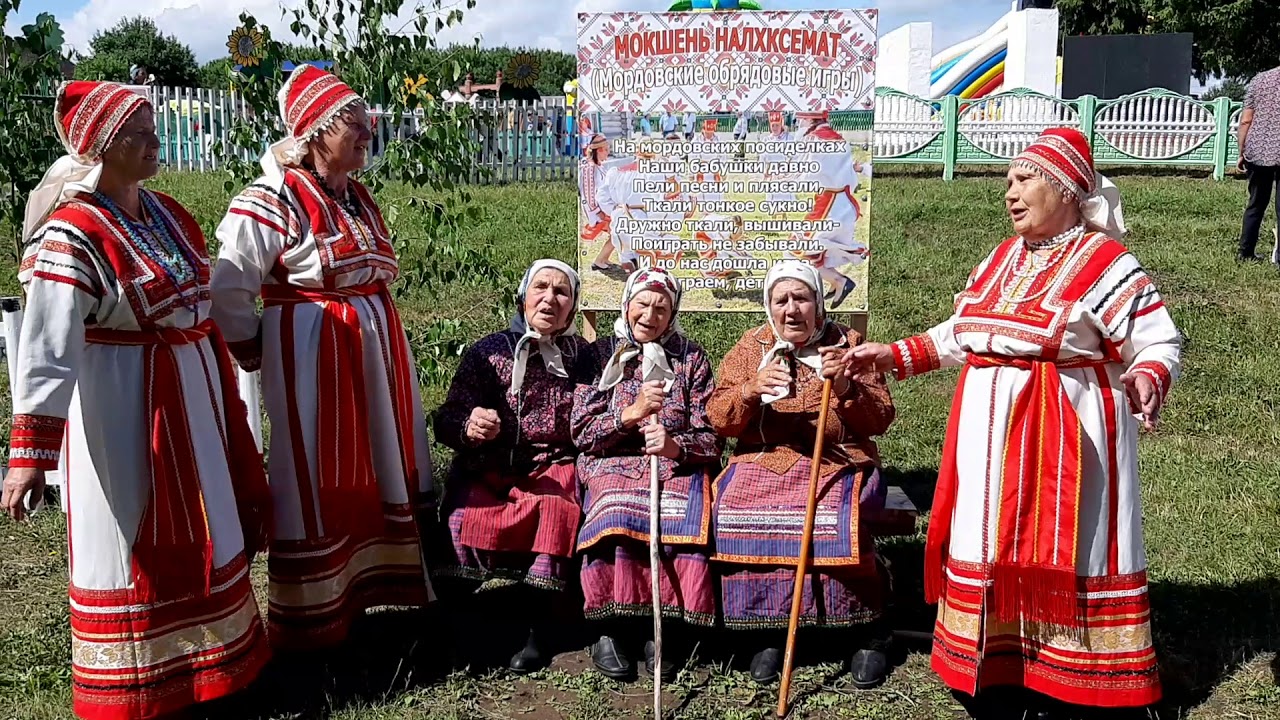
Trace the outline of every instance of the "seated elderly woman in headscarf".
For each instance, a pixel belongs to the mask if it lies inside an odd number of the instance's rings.
[[[783,260],[773,267],[766,278],[764,295],[768,324],[747,331],[723,360],[707,413],[720,435],[738,439],[730,465],[717,482],[712,524],[724,624],[728,629],[757,630],[751,673],[758,682],[769,682],[779,673],[807,504],[808,484],[824,378],[835,378],[826,426],[811,563],[802,601],[801,626],[854,630],[851,675],[856,687],[871,687],[883,679],[889,667],[885,653],[889,634],[882,617],[887,586],[864,518],[883,506],[885,491],[878,474],[879,456],[873,437],[885,433],[894,417],[894,407],[882,374],[872,373],[846,378],[841,372],[843,351],[864,341],[860,333],[826,319],[818,270],[801,261]]]
[[[500,619],[514,620],[528,637],[524,647],[511,658],[510,669],[520,672],[538,670],[549,658],[545,649],[555,596],[566,588],[581,511],[577,496],[575,464],[577,452],[569,429],[576,383],[589,381],[594,368],[592,346],[574,332],[573,319],[579,292],[579,276],[566,264],[553,260],[538,260],[526,271],[518,291],[517,311],[508,330],[488,335],[467,350],[435,421],[435,438],[456,452],[443,500],[442,517],[447,518],[448,548],[433,555],[433,577],[441,580],[441,597],[462,600],[469,593],[515,586],[518,597],[509,597],[509,592],[484,594],[497,604],[493,614],[482,617],[485,624]]]
[[[661,493],[659,525],[662,546],[659,595],[663,618],[709,627],[714,622],[714,589],[707,556],[710,513],[710,481],[721,455],[721,445],[705,412],[713,387],[712,369],[703,347],[683,335],[676,321],[681,295],[680,281],[662,269],[639,269],[628,278],[613,336],[596,342],[596,357],[603,363],[596,383],[578,388],[573,415],[574,440],[582,451],[577,465],[584,494],[585,521],[578,537],[578,550],[584,554],[581,577],[587,619],[600,621],[602,635],[590,650],[593,663],[602,674],[617,679],[628,678],[636,669],[633,659],[653,615],[652,576],[648,550],[652,529],[649,505],[651,457],[657,456]],[[680,651],[673,633],[669,634],[660,672],[669,678],[678,665],[670,659]],[[653,674],[653,640],[644,643],[645,671]]]

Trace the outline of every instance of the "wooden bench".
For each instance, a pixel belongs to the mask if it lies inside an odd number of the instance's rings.
[[[908,536],[916,534],[916,523],[919,513],[913,502],[899,486],[890,486],[887,491],[885,507],[882,514],[868,523],[873,535],[879,537]]]

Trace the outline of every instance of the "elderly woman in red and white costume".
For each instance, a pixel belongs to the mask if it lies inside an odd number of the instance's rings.
[[[54,124],[67,153],[53,165],[28,200],[22,238],[27,243],[19,274],[28,301],[14,362],[14,420],[2,503],[8,514],[20,520],[44,492],[44,472],[61,467],[66,476],[64,503],[68,511],[73,701],[76,715],[93,720],[142,720],[172,715],[192,704],[234,693],[255,679],[270,653],[250,585],[248,556],[264,548],[268,496],[261,462],[236,385],[229,353],[209,315],[209,263],[203,234],[192,216],[172,198],[140,188],[140,182],[156,174],[159,145],[149,101],[112,83],[72,82],[58,89]]]
[[[268,472],[276,511],[269,557],[269,623],[273,645],[294,650],[336,645],[344,639],[352,620],[374,605],[423,605],[431,598],[422,555],[420,526],[434,516],[429,450],[416,375],[401,320],[386,287],[398,277],[398,263],[381,212],[367,189],[348,175],[362,169],[371,136],[365,103],[339,78],[305,64],[294,71],[278,95],[288,137],[272,146],[262,160],[264,175],[235,197],[217,232],[221,247],[213,276],[213,315],[226,334],[237,359],[246,370],[261,367],[264,398],[273,429]],[[259,317],[254,302],[260,295],[265,309]]]
[[[1152,639],[1141,518],[1135,414],[1151,427],[1180,368],[1180,335],[1149,275],[1118,239],[1125,233],[1116,188],[1095,172],[1087,140],[1074,129],[1049,130],[1011,163],[1005,202],[1017,236],[1003,242],[973,271],[951,318],[924,333],[890,345],[868,344],[847,353],[851,370],[871,365],[905,378],[941,368],[963,366],[953,404],[926,545],[926,597],[939,604],[932,665],[949,686],[970,694],[995,685],[1020,685],[1068,703],[1106,707],[1146,706],[1161,696]]]

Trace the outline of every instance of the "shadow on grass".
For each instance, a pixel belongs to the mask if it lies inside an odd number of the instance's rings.
[[[348,708],[385,703],[410,690],[442,681],[450,672],[449,655],[439,635],[447,624],[439,613],[433,610],[391,610],[368,614],[353,626],[349,640],[339,648],[326,652],[276,656],[256,683],[245,692],[197,709],[197,717],[207,720],[266,720],[270,718],[322,720]]]
[[[351,708],[392,703],[398,695],[441,682],[457,667],[469,666],[472,678],[503,667],[525,639],[513,621],[517,606],[503,589],[471,596],[461,612],[440,604],[427,611],[391,611],[370,615],[354,628],[349,643],[331,654],[277,659],[258,683],[246,693],[209,706],[200,716],[209,720],[263,720],[280,717],[323,720]],[[1217,687],[1258,655],[1280,651],[1280,579],[1265,579],[1234,585],[1153,582],[1150,589],[1157,651],[1165,694],[1160,717],[1177,719],[1208,700]],[[909,633],[898,636],[894,664],[900,664],[905,653],[929,653],[936,608],[923,602],[923,539],[915,536],[883,539],[878,548],[892,569],[894,585],[889,616],[893,629]],[[697,646],[696,668],[676,706],[687,709],[708,689],[705,674],[715,665],[744,671],[754,652],[778,639],[779,633],[736,632],[675,626],[684,640]],[[576,667],[592,673],[584,653],[600,632],[601,626],[584,621],[575,609],[582,601],[570,593],[557,616],[560,625],[551,642],[553,653],[578,653]],[[843,673],[853,638],[840,631],[802,631],[798,643],[797,670],[823,663],[840,663],[836,675]],[[1011,709],[1032,706],[1044,699],[1015,689],[991,689],[976,699],[956,695],[972,718],[996,720],[1011,716]],[[890,469],[885,473],[892,483],[901,485],[918,507],[929,508],[935,471]],[[1092,709],[1055,706],[1067,718],[1103,719],[1134,716]],[[777,693],[777,683],[760,687],[761,698]],[[834,675],[816,684],[809,693],[836,681]],[[1280,683],[1280,655],[1271,666]],[[793,699],[793,706],[803,703],[804,695]]]

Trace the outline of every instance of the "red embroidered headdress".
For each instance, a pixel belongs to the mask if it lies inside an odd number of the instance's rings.
[[[308,64],[303,64],[295,68],[277,95],[281,117],[289,136],[274,144],[263,160],[263,166],[269,173],[278,172],[280,165],[297,165],[307,152],[307,143],[330,126],[345,109],[364,102],[349,86],[334,75]]]
[[[25,209],[22,236],[24,242],[31,239],[50,214],[62,203],[79,193],[91,193],[96,189],[101,170],[102,156],[122,127],[139,108],[150,107],[149,99],[117,83],[91,81],[63,82],[58,88],[53,115],[55,130],[66,152],[46,172],[40,183],[29,195]]]
[[[1075,128],[1052,128],[1047,130],[1011,162],[1011,167],[1026,168],[1040,175],[1066,195],[1080,200],[1083,219],[1088,227],[1120,240],[1127,232],[1123,217],[1121,200],[1118,188],[1107,178],[1096,172],[1093,157],[1087,138]]]

